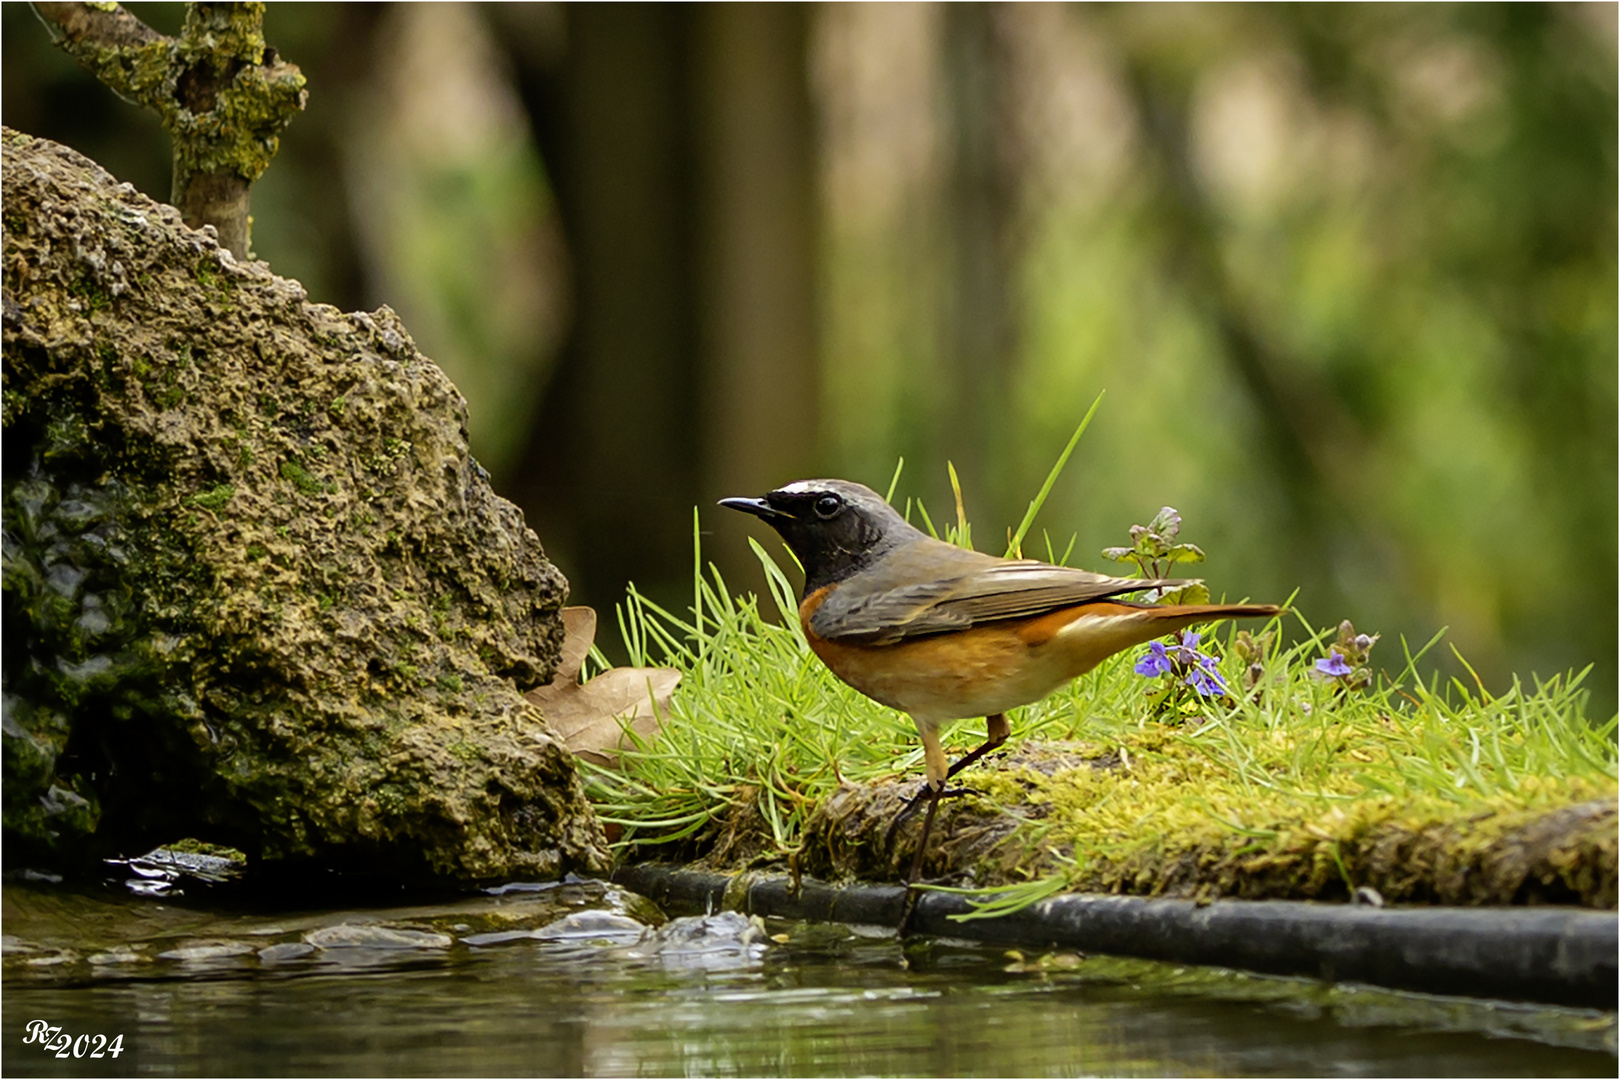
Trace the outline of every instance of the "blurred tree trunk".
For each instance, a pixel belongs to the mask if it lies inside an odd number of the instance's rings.
[[[284,221],[261,217],[268,227],[260,230],[261,253],[284,275],[298,277],[315,297],[344,311],[369,310],[391,299],[377,296],[367,289],[368,271],[359,245],[344,158],[348,122],[369,73],[386,60],[378,54],[378,34],[387,5],[342,3],[323,5],[281,5],[271,16],[284,26],[294,16],[301,20],[286,28],[299,31],[299,39],[341,41],[341,47],[309,51],[302,66],[312,86],[318,88],[320,107],[300,116],[297,137],[285,141],[280,150],[281,167],[266,176],[289,189],[283,202],[297,202],[310,224],[293,233]],[[345,191],[332,191],[331,184],[344,177]]]
[[[1014,437],[1008,425],[1016,340],[1013,294],[1020,263],[1013,230],[1018,190],[1016,131],[1008,106],[1007,56],[996,35],[996,11],[987,3],[945,4],[943,15],[943,85],[948,147],[943,191],[947,274],[940,300],[942,365],[951,389],[938,416],[933,442],[941,457],[952,459],[967,488],[988,502],[970,513],[981,521],[1014,520],[1017,505],[1003,495],[1011,478],[991,475],[992,462],[1008,458],[992,451],[993,440]],[[995,536],[984,536],[979,546],[994,545]],[[923,462],[925,469],[938,469],[942,461]]]
[[[520,86],[557,194],[575,276],[576,307],[572,327],[536,420],[522,485],[513,492],[571,580],[576,601],[611,605],[632,572],[645,586],[686,574],[689,546],[671,541],[687,533],[698,473],[696,316],[697,290],[691,263],[690,11],[678,6],[582,5],[565,8],[565,50],[553,72],[523,71]]]
[[[697,501],[715,535],[705,551],[739,587],[760,573],[744,539],[753,530],[739,516],[709,512],[715,497],[758,494],[794,479],[817,474],[818,428],[821,420],[815,299],[817,202],[812,116],[806,65],[811,9],[803,5],[718,4],[699,7],[699,248],[703,295],[700,331],[704,362],[702,492]]]
[[[791,480],[811,457],[817,420],[814,329],[814,179],[802,8],[744,4],[718,6],[568,5],[558,53],[541,48],[542,36],[523,32],[521,10],[492,6],[557,195],[575,274],[576,309],[511,496],[519,502],[572,582],[575,600],[606,607],[621,597],[626,579],[679,607],[690,594],[691,512],[697,505],[711,525],[714,499]],[[730,569],[751,563],[738,529],[706,550]]]

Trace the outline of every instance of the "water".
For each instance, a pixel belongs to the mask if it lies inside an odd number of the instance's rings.
[[[724,924],[711,939],[662,943],[617,929],[648,912],[642,900],[592,883],[387,910],[271,914],[181,907],[175,903],[11,885],[5,889],[6,981],[0,1020],[0,1064],[7,1076],[507,1076],[1087,1075],[1614,1076],[1614,1015],[1462,1001],[1103,957],[1011,955],[998,948],[944,941],[900,942],[886,931],[800,923]],[[23,1039],[35,1018],[75,1035],[124,1035],[119,1058],[56,1057]],[[527,934],[572,915],[548,941]]]

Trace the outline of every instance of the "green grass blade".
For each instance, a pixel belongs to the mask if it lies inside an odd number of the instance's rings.
[[[1100,392],[1071,437],[1057,461],[1049,472],[1035,499],[1031,502],[1023,518],[1009,542],[1006,554],[1009,558],[1021,549],[1022,543],[1051,490],[1102,401],[1104,393]]]
[[[892,476],[891,481],[884,496],[885,502],[892,503],[893,497],[904,466],[904,456],[898,458],[896,468]]]

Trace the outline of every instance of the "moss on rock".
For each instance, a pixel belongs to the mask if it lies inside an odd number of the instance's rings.
[[[3,374],[4,822],[10,857],[64,864],[189,836],[236,847],[259,859],[315,860],[407,879],[477,881],[605,866],[608,856],[569,755],[521,692],[549,679],[560,645],[566,584],[515,507],[495,495],[467,447],[465,401],[389,310],[351,314],[309,301],[300,285],[234,259],[208,236],[68,149],[6,129],[0,137],[4,157]]]
[[[1272,820],[1267,828],[1241,831],[1206,813],[1190,813],[1166,830],[1160,823],[1182,805],[1201,810],[1183,790],[1099,746],[1078,754],[1072,745],[1029,743],[1010,756],[1002,769],[984,769],[972,781],[985,797],[942,802],[924,861],[924,877],[948,877],[994,887],[1060,873],[1070,890],[1211,900],[1216,898],[1348,900],[1355,889],[1368,885],[1390,902],[1460,905],[1560,903],[1614,909],[1617,899],[1617,806],[1612,787],[1575,778],[1547,781],[1536,806],[1504,801],[1461,812],[1447,799],[1371,798],[1342,809],[1328,804],[1315,816]],[[885,834],[917,783],[886,781],[862,785],[846,784],[817,806],[805,823],[801,869],[829,880],[894,880],[910,866],[920,829],[920,813],[885,848]],[[1160,810],[1135,815],[1139,830],[1108,835],[1098,807],[1135,798],[1145,788]],[[1171,760],[1186,747],[1167,744],[1150,730],[1131,749],[1147,754],[1154,745]]]

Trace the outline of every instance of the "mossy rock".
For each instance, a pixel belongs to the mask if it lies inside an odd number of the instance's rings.
[[[254,859],[314,862],[406,880],[481,881],[605,867],[606,848],[570,756],[521,693],[550,678],[563,635],[559,614],[568,587],[515,506],[497,497],[468,451],[465,401],[389,310],[344,315],[258,263],[239,264],[212,239],[69,149],[8,130],[3,131],[3,435],[4,827],[10,865],[68,866],[189,836],[238,848]]]

